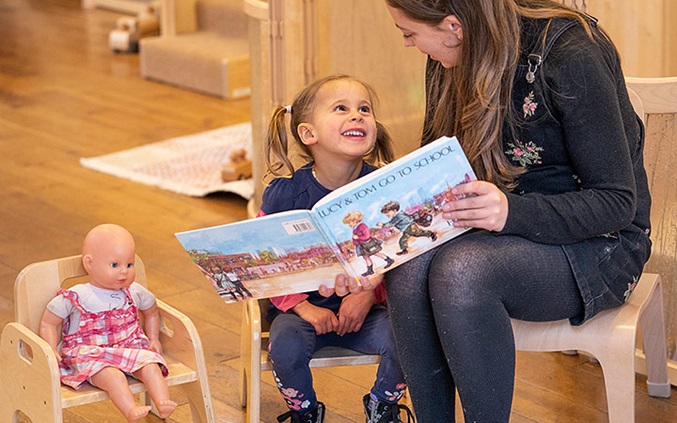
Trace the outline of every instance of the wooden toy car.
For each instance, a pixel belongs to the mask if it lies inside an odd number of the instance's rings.
[[[230,163],[224,164],[221,172],[222,180],[225,182],[251,178],[252,176],[252,162],[246,158],[246,151],[243,149],[234,150],[230,155]]]
[[[156,36],[160,34],[160,20],[157,6],[150,4],[135,17],[121,17],[116,20],[116,28],[109,33],[109,47],[113,52],[120,53],[135,53],[139,51],[139,39],[150,36]]]

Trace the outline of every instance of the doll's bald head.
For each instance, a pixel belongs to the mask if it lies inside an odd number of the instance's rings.
[[[83,266],[90,276],[90,283],[96,286],[104,287],[108,289],[115,289],[119,286],[127,286],[134,281],[135,273],[134,269],[135,253],[135,243],[131,233],[121,226],[113,224],[102,224],[91,229],[83,241],[82,254]]]

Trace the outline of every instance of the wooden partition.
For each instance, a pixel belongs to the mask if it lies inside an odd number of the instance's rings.
[[[600,24],[608,33],[619,49],[623,62],[624,71],[627,76],[640,77],[658,77],[677,76],[677,1],[673,0],[586,0],[587,12],[600,20]],[[583,2],[578,0],[579,6]]]

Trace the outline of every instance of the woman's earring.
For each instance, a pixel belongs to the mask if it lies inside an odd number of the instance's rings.
[[[462,41],[463,38],[462,35],[457,35],[458,40],[461,41]]]

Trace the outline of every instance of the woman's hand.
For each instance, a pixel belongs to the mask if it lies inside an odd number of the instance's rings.
[[[342,297],[350,293],[356,294],[365,291],[371,291],[383,281],[383,276],[381,275],[371,279],[371,280],[363,276],[359,276],[359,281],[344,274],[338,274],[335,278],[335,283],[334,288],[321,285],[318,290],[321,295],[325,297],[328,297],[334,294]]]
[[[447,202],[442,207],[444,219],[453,221],[454,227],[470,227],[484,229],[497,232],[503,229],[507,220],[508,212],[508,201],[506,195],[494,184],[484,181],[474,181],[458,185],[452,189],[452,193],[458,198]]]

